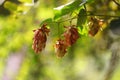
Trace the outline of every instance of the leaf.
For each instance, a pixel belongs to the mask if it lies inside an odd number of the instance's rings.
[[[27,3],[31,3],[35,0],[19,0],[20,2]]]
[[[82,8],[79,12],[77,20],[77,25],[79,28],[79,25],[82,29],[83,24],[85,24],[87,18],[87,14],[85,10],[83,9]]]
[[[79,0],[74,0],[76,1],[73,1],[67,4],[60,6],[56,8],[54,8],[55,15],[54,18],[55,20],[59,20],[60,18],[61,17],[69,13],[74,11],[75,10],[79,8],[87,2],[87,0],[83,1]]]
[[[23,3],[24,3],[24,6],[34,6],[34,0],[18,0]]]
[[[14,3],[9,1],[7,1],[4,3],[4,7],[12,12],[17,10],[17,6],[18,8],[17,4]]]
[[[39,24],[41,25],[45,24],[49,24],[53,22],[52,18],[49,18],[44,20]]]
[[[92,2],[96,0],[87,0],[87,3],[91,3]]]

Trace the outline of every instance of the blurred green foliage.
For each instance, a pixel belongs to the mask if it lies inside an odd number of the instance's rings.
[[[85,34],[87,36],[81,36],[77,42],[71,47],[69,48],[68,52],[64,57],[60,59],[56,57],[54,50],[54,46],[55,42],[59,37],[60,33],[61,35],[64,30],[63,27],[65,25],[70,25],[69,21],[65,22],[64,22],[58,26],[58,24],[53,22],[56,21],[60,21],[67,18],[64,16],[72,12],[72,16],[73,18],[77,14],[72,11],[80,12],[78,11],[81,9],[80,13],[85,14],[83,5],[86,4],[87,11],[91,14],[94,15],[116,15],[120,16],[120,7],[111,0],[74,0],[76,1],[68,5],[65,4],[72,2],[71,1],[71,0],[21,0],[5,0],[0,7],[0,80],[98,80],[102,77],[104,77],[104,75],[107,65],[108,64],[111,52],[105,47],[109,44],[107,44],[107,40],[104,40],[102,33],[103,32],[99,32],[95,37],[96,38],[92,38],[87,35],[86,28],[81,31],[79,30],[81,34]],[[40,27],[40,25],[45,24],[43,23],[48,23],[51,31],[47,41],[46,47],[44,51],[39,54],[34,53],[34,52],[31,47],[32,46],[33,30],[34,30]],[[76,19],[73,20],[72,24],[80,24],[85,23],[85,25],[80,25],[80,27],[82,26],[86,26],[88,21],[85,16],[81,16],[77,15],[79,20],[81,17],[85,18],[79,22],[78,23]],[[120,68],[117,68],[114,75],[113,76],[112,80],[119,80],[120,78]],[[106,16],[105,16],[101,16],[98,18],[102,18],[109,21],[113,18]],[[16,55],[16,59],[11,59],[12,55]],[[59,9],[61,5],[63,5],[64,6],[60,9]],[[13,61],[17,61],[18,60],[17,64]],[[109,24],[105,24],[106,27]],[[54,7],[55,9],[54,11],[53,9]],[[66,17],[69,18],[71,17]],[[11,62],[12,64],[9,63]],[[55,14],[54,13],[55,10]]]

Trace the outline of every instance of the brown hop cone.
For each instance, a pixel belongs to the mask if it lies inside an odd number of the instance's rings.
[[[95,36],[102,27],[101,27],[103,23],[103,21],[98,19],[94,17],[91,17],[91,20],[89,24],[89,32],[88,32],[91,36]]]
[[[79,35],[78,31],[76,27],[75,28],[73,24],[72,26],[68,27],[64,27],[68,29],[63,33],[65,34],[63,34],[65,38],[65,42],[67,46],[70,46],[76,42],[79,37]]]
[[[47,36],[50,31],[46,26],[46,24],[42,24],[44,25],[40,28],[36,30],[33,30],[34,34],[32,47],[36,53],[38,53],[42,51],[45,47],[46,46]]]
[[[60,39],[57,41],[56,40],[55,48],[55,52],[58,57],[63,57],[67,51],[67,46],[66,48],[65,41]]]

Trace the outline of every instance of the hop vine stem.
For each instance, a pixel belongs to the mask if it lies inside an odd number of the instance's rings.
[[[89,15],[82,15],[85,16],[97,16],[110,17],[117,17],[115,18],[119,17],[120,17],[120,16],[112,15],[101,15],[97,14],[99,15],[87,14]],[[73,21],[72,20],[77,18],[79,16],[75,16],[75,17],[64,20],[55,22],[57,23],[61,23],[67,21],[71,21],[69,20]],[[120,5],[116,0],[112,0],[114,3],[118,5],[119,8],[120,6]],[[87,11],[86,5],[84,3],[84,9]]]
[[[84,8],[86,12],[87,10],[86,5],[84,3]]]
[[[120,16],[112,15],[101,15],[97,14],[99,15],[95,15],[91,14],[93,15],[90,14],[88,15],[82,15],[85,16],[97,16],[110,17],[116,17],[116,18],[120,17]],[[75,16],[75,17],[64,20],[55,22],[56,23],[60,23],[71,20],[75,19],[79,16]]]
[[[60,38],[60,23],[58,23],[58,35]]]

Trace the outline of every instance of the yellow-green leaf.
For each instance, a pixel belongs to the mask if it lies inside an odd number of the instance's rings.
[[[14,3],[9,1],[7,1],[4,3],[4,7],[12,12],[17,10],[17,6],[18,8],[17,4]]]
[[[34,0],[19,0],[20,2],[27,3],[33,3]]]

